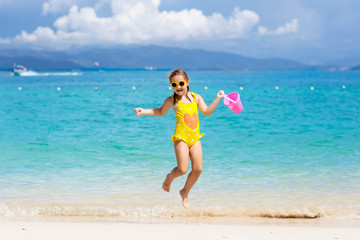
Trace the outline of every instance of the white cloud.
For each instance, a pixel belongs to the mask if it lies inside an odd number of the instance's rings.
[[[46,15],[49,13],[54,13],[61,12],[78,3],[78,1],[76,0],[51,0],[43,4],[42,8],[42,12],[45,16]]]
[[[282,35],[292,33],[296,33],[298,30],[299,25],[298,20],[299,19],[293,19],[292,21],[285,24],[285,26],[281,26],[279,27],[275,30],[269,30],[265,27],[261,26],[258,27],[258,33],[261,35]]]
[[[49,0],[43,4],[42,7],[42,13],[43,15],[52,14],[63,14],[67,12],[71,7],[76,5],[79,6],[94,6],[94,9],[98,10],[103,8],[106,4],[107,7],[111,2],[113,0]]]
[[[207,16],[200,10],[196,9],[186,9],[179,11],[159,11],[161,0],[110,0],[97,0],[95,7],[84,7],[80,8],[74,5],[69,8],[67,15],[58,18],[54,23],[54,29],[47,27],[39,27],[32,33],[23,32],[16,36],[15,40],[19,42],[30,42],[37,45],[59,48],[68,48],[74,46],[94,45],[98,44],[102,45],[129,44],[147,44],[173,41],[200,40],[242,39],[250,36],[254,27],[259,23],[260,19],[256,12],[248,10],[241,10],[235,7],[229,19],[218,13]],[[51,0],[43,5],[43,13],[55,12],[82,0]],[[104,3],[111,4],[112,16],[108,17],[99,17],[96,12],[96,6]],[[274,31],[275,34],[283,34],[296,31],[298,26],[296,19],[282,27]],[[259,27],[259,32],[261,35],[274,33],[263,27]]]

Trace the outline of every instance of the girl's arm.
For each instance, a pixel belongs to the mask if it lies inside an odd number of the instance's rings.
[[[163,104],[160,108],[151,109],[147,109],[139,108],[134,109],[134,112],[139,116],[143,115],[156,116],[161,116],[165,115],[173,104],[171,97],[170,97],[166,99]]]
[[[213,112],[217,106],[220,100],[220,99],[224,97],[224,91],[220,90],[217,94],[217,95],[214,101],[208,106],[206,104],[203,99],[200,95],[196,94],[196,98],[198,105],[199,108],[202,113],[206,116],[210,116]]]

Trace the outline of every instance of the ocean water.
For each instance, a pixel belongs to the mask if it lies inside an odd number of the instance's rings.
[[[165,176],[176,164],[171,138],[175,124],[175,117],[172,109],[164,117],[137,116],[132,112],[135,107],[152,108],[160,107],[166,97],[172,95],[167,78],[169,71],[86,71],[63,73],[44,72],[26,77],[15,77],[6,72],[0,73],[0,216],[72,216],[133,217],[256,217],[300,218],[339,217],[360,219],[360,72],[299,71],[281,72],[234,72],[190,71],[190,90],[200,94],[208,105],[212,102],[220,88],[227,93],[239,92],[245,110],[239,114],[235,114],[221,102],[210,117],[200,116],[200,131],[206,135],[201,139],[204,158],[202,175],[190,193],[190,210],[183,209],[178,191],[183,187],[187,176],[176,178],[169,194],[160,189]]]

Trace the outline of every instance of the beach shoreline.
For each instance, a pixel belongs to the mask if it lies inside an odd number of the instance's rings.
[[[355,220],[356,225],[337,222],[318,219],[206,219],[195,219],[183,218],[169,219],[147,218],[110,218],[56,217],[44,217],[28,218],[4,217],[0,219],[0,235],[10,240],[31,239],[87,239],[87,240],[105,238],[110,240],[126,237],[129,239],[189,239],[275,239],[279,240],[286,239],[315,239],[319,240],[324,239],[343,239],[356,240],[360,234],[359,220]]]
[[[290,226],[305,227],[319,227],[330,228],[334,227],[347,228],[360,228],[360,217],[322,217],[310,219],[306,218],[281,218],[259,217],[182,217],[130,217],[112,216],[114,217],[106,216],[107,217],[101,216],[17,216],[9,217],[2,216],[0,219],[0,223],[9,222],[16,222],[63,223],[115,223],[138,224],[195,224],[218,225],[237,225],[260,226],[282,226],[286,227]]]

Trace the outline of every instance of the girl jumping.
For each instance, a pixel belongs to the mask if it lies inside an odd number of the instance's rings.
[[[188,194],[200,176],[202,169],[202,148],[200,138],[205,134],[200,134],[199,124],[198,109],[206,116],[210,116],[218,105],[220,99],[224,96],[224,92],[221,89],[217,94],[215,99],[208,107],[205,103],[202,97],[198,94],[189,91],[190,80],[186,72],[181,69],[176,69],[171,72],[169,76],[170,84],[174,92],[174,94],[170,97],[166,98],[163,104],[160,108],[148,109],[137,108],[133,111],[139,116],[143,115],[156,116],[164,116],[172,106],[175,113],[176,119],[175,133],[172,137],[172,141],[174,142],[174,148],[177,161],[177,165],[166,177],[163,183],[162,187],[164,191],[169,192],[172,181],[176,178],[183,175],[187,172],[189,164],[189,156],[192,164],[192,170],[189,174],[183,189],[179,192],[182,199],[182,203],[185,208],[189,208]]]

